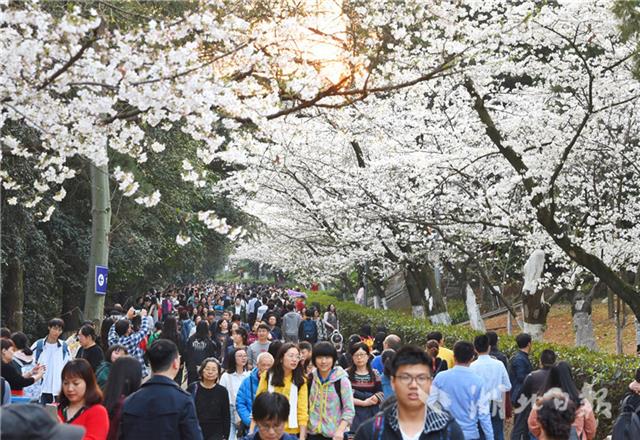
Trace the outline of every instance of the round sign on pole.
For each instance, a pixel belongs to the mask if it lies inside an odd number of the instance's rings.
[[[95,266],[95,290],[96,294],[102,295],[106,294],[107,287],[108,273],[108,268],[104,266]]]

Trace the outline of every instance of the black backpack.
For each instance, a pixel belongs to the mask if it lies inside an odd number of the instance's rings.
[[[621,412],[614,422],[613,430],[611,440],[635,440],[640,439],[640,404],[633,411],[627,404],[632,395],[628,395],[623,399],[621,407]]]

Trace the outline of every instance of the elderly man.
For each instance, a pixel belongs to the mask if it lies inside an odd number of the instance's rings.
[[[394,334],[389,334],[383,341],[383,352],[388,349],[393,350],[397,352],[402,346],[401,339],[400,337]],[[384,366],[382,360],[382,353],[381,353],[373,359],[371,363],[371,367],[377,370],[379,374],[383,374]]]
[[[242,422],[246,427],[248,429],[251,423],[252,405],[255,398],[261,374],[271,368],[274,362],[273,356],[267,352],[263,352],[258,355],[256,363],[257,367],[253,369],[250,375],[244,379],[239,388],[236,400],[236,409],[240,417]]]

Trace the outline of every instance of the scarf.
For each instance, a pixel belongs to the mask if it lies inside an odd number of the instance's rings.
[[[288,399],[290,406],[290,411],[288,421],[288,428],[294,429],[298,429],[297,409],[298,395],[298,388],[293,381],[293,376],[291,379],[290,389]],[[271,374],[268,377],[268,392],[274,392],[274,387],[271,382]]]

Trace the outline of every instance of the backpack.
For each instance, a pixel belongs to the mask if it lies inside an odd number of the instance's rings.
[[[298,332],[298,319],[295,314],[288,313],[283,316],[282,321],[282,330],[284,335],[297,336]]]
[[[335,390],[339,398],[341,412],[343,411],[344,407],[344,406],[341,394],[341,380],[340,380],[333,382]],[[307,378],[307,381],[309,385],[309,390],[313,380],[314,373],[310,373]],[[309,391],[308,393],[308,398],[310,402],[310,397],[311,393]]]
[[[45,338],[41,338],[43,339],[39,339],[36,343],[36,347],[34,353],[34,360],[37,364],[39,361],[39,359],[44,349],[44,344]],[[63,340],[62,342],[58,341],[59,346],[61,343],[63,350],[63,360],[71,355],[70,354],[67,344]]]
[[[628,411],[627,403],[631,395],[627,395],[623,400],[621,408],[621,412],[614,422],[613,430],[611,440],[631,440],[640,439],[640,405],[633,411]]]
[[[311,319],[307,319],[302,323],[303,335],[302,339],[311,343],[314,344],[317,342],[318,336],[318,331],[317,326],[315,321]]]

